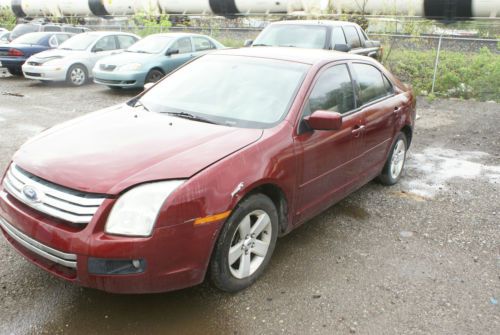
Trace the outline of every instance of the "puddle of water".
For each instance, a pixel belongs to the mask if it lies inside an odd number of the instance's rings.
[[[481,179],[491,183],[500,183],[500,165],[488,165],[480,162],[491,156],[487,153],[476,151],[458,151],[450,149],[434,148],[427,148],[421,153],[413,153],[407,162],[406,167],[410,170],[414,170],[418,176],[416,179],[404,180],[402,182],[403,186],[408,190],[407,193],[412,193],[423,197],[432,198],[441,191],[447,189],[447,184],[450,180],[455,178],[470,179]]]

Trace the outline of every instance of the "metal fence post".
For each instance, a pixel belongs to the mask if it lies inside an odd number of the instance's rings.
[[[442,43],[443,34],[441,34],[439,40],[438,46],[435,63],[434,70],[432,85],[431,93],[433,94],[435,89],[435,85],[437,74],[438,67],[439,63],[440,52]]]

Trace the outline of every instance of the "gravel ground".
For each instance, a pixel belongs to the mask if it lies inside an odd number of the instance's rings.
[[[387,188],[375,183],[371,183],[279,241],[268,271],[255,285],[243,292],[234,295],[218,292],[207,284],[173,293],[135,296],[112,295],[71,285],[53,277],[24,260],[0,237],[0,334],[141,334],[145,332],[152,334],[416,334],[500,334],[500,165],[500,104],[464,101],[438,101],[431,103],[421,100],[419,104],[419,120],[404,179],[396,186]],[[65,120],[126,100],[135,92],[117,92],[93,85],[78,89],[55,85],[47,86],[16,78],[0,78],[0,170],[4,170],[16,149],[26,140],[46,128]]]

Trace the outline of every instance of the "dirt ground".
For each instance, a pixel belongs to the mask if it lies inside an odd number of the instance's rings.
[[[27,262],[0,236],[0,334],[340,334],[500,334],[500,111],[500,104],[445,100],[429,103],[422,99],[419,103],[419,119],[404,178],[398,185],[387,188],[373,182],[279,241],[268,271],[254,286],[238,294],[223,294],[207,284],[173,293],[135,296],[112,295],[71,285],[55,278]],[[4,170],[18,147],[29,138],[52,125],[125,100],[138,92],[117,92],[93,85],[77,89],[56,85],[46,86],[21,79],[0,77],[0,170]]]

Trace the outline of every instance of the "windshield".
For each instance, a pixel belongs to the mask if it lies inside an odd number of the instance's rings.
[[[271,25],[260,34],[254,43],[254,46],[262,45],[269,46],[287,46],[305,48],[323,49],[325,47],[327,35],[327,28],[323,26],[295,25]]]
[[[38,25],[26,24],[18,24],[13,30],[11,36],[12,39],[16,39],[18,37],[28,33],[35,32],[39,31],[39,27]]]
[[[173,39],[173,37],[167,36],[159,36],[151,35],[137,42],[127,49],[128,52],[147,53],[154,54],[162,52],[170,43]]]
[[[63,43],[59,46],[59,49],[76,50],[85,50],[96,41],[99,37],[99,35],[87,34],[79,34],[69,39]]]
[[[31,44],[31,45],[35,44],[39,44],[41,41],[46,35],[45,33],[30,33],[22,36],[14,40],[12,43],[19,44]]]
[[[284,118],[309,68],[308,65],[269,59],[221,55],[204,56],[175,72],[145,94],[140,101],[149,111],[164,113],[187,113],[220,124],[231,126],[250,128],[268,128],[276,124]]]

